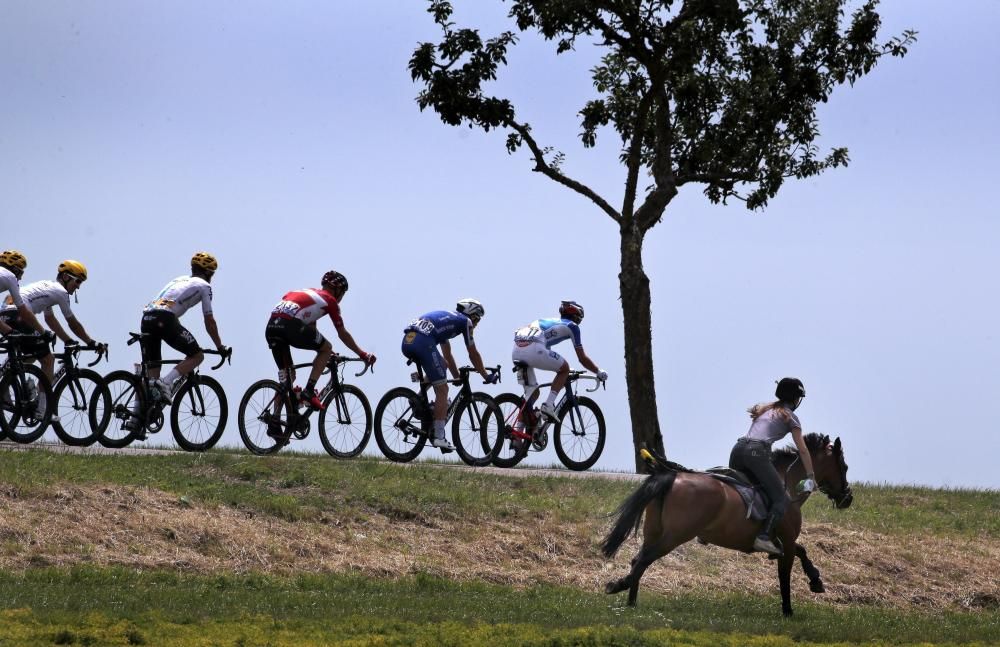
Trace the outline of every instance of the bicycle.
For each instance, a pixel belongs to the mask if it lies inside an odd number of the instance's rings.
[[[598,390],[604,383],[583,371],[570,371],[563,395],[556,406],[557,420],[551,421],[534,408],[528,411],[524,397],[513,393],[504,393],[497,397],[496,401],[501,410],[504,422],[503,442],[492,462],[495,466],[507,468],[513,467],[523,460],[529,450],[542,452],[548,445],[548,428],[554,425],[553,433],[555,450],[561,462],[570,470],[579,471],[588,469],[594,465],[602,453],[606,438],[606,426],[603,414],[596,402],[585,396],[578,396],[575,390],[577,382],[583,378],[595,381],[594,388],[585,390],[589,393]],[[520,362],[515,362],[514,371],[523,371],[528,367]],[[543,388],[552,385],[548,383],[534,387],[536,393]]]
[[[429,439],[433,437],[433,406],[428,398],[429,383],[424,380],[423,372],[419,365],[411,377],[412,381],[420,384],[419,394],[404,386],[389,390],[378,403],[375,414],[375,439],[384,456],[395,462],[409,462],[418,456]],[[448,381],[453,385],[460,387],[460,391],[449,404],[445,421],[453,419],[452,437],[456,452],[464,463],[471,466],[489,465],[504,439],[501,432],[502,415],[491,395],[481,392],[473,392],[469,383],[470,374],[476,370],[468,365],[459,369],[460,378]],[[487,369],[488,373],[500,375],[500,365]],[[414,363],[410,359],[406,365]]]
[[[62,365],[54,376],[53,395],[52,427],[59,439],[68,446],[89,446],[96,442],[100,431],[107,424],[111,414],[110,395],[106,388],[104,379],[98,372],[89,369],[108,357],[108,348],[106,344],[81,345],[68,343],[57,357]],[[96,359],[84,368],[79,368],[77,364],[78,355],[84,351],[97,353]]]
[[[10,333],[0,341],[0,350],[6,351],[8,357],[0,369],[0,431],[3,437],[9,438],[17,443],[26,444],[33,442],[42,436],[51,418],[54,400],[50,382],[41,368],[29,363],[31,357],[25,357],[21,350],[21,344],[32,342],[37,343],[39,336],[32,334]],[[37,410],[43,394],[45,398],[44,412]]]
[[[214,446],[222,436],[228,416],[228,403],[222,386],[212,377],[200,374],[197,369],[179,378],[170,402],[164,401],[152,378],[146,376],[149,366],[143,349],[140,363],[135,365],[135,372],[120,370],[108,374],[105,379],[111,399],[111,414],[97,441],[107,448],[123,448],[136,440],[145,440],[147,433],[157,433],[162,429],[164,422],[164,406],[171,406],[170,419],[172,433],[178,445],[186,451],[204,451]],[[232,348],[221,350],[201,349],[202,353],[220,356],[220,361],[210,369],[216,370],[231,359]],[[127,345],[134,345],[149,334],[132,332]],[[184,360],[161,361],[160,365],[175,365]]]
[[[290,381],[283,385],[274,380],[264,379],[252,384],[243,395],[239,408],[238,422],[241,438],[245,446],[255,455],[275,454],[293,438],[303,441],[311,431],[310,417],[316,410],[299,400],[299,387],[293,387]],[[343,372],[348,362],[365,362],[360,358],[352,358],[335,354],[331,356],[322,374],[330,374],[330,379],[317,395],[324,404],[324,409],[319,411],[319,433],[324,449],[334,458],[347,459],[358,456],[368,444],[372,429],[372,413],[369,401],[358,387],[343,382]],[[373,369],[373,364],[366,364],[364,368],[353,376],[358,377]],[[295,364],[294,369],[309,368],[312,363]],[[331,413],[335,414],[336,420],[331,419]]]

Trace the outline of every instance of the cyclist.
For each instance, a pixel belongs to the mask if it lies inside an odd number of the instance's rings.
[[[204,355],[194,337],[180,322],[180,318],[192,307],[200,302],[206,330],[220,353],[227,354],[228,350],[222,343],[212,309],[212,297],[211,280],[218,267],[218,261],[213,255],[206,252],[196,252],[191,259],[191,274],[179,276],[167,284],[155,299],[144,307],[140,331],[148,336],[141,341],[148,367],[147,376],[152,379],[161,399],[167,403],[171,400],[174,385],[180,377],[185,376],[202,363]],[[162,341],[172,348],[184,354],[185,358],[160,379],[160,368]]]
[[[786,377],[778,381],[775,393],[777,401],[755,405],[747,410],[752,419],[749,431],[737,441],[731,452],[729,466],[755,478],[763,488],[768,498],[768,515],[753,545],[754,549],[780,556],[783,550],[771,540],[772,531],[784,514],[788,502],[784,482],[771,462],[771,445],[791,433],[808,477],[799,483],[799,491],[811,492],[817,489],[810,453],[803,439],[801,425],[795,412],[805,396],[804,384],[797,378]]]
[[[16,310],[16,318],[24,324],[30,330],[42,335],[46,332],[35,316],[25,304],[21,295],[19,282],[22,277],[27,265],[27,260],[24,254],[16,250],[5,250],[0,253],[0,293],[9,292],[4,301],[4,306],[14,306]],[[0,335],[10,334],[14,329],[8,324],[4,318],[0,318]],[[54,338],[50,332],[50,338]]]
[[[435,394],[433,409],[434,434],[430,444],[446,453],[455,450],[445,436],[445,422],[448,404],[448,386],[446,368],[456,380],[460,377],[450,346],[449,339],[462,335],[472,364],[486,383],[494,383],[500,376],[488,374],[473,339],[473,331],[485,313],[483,306],[478,300],[467,298],[458,301],[454,311],[441,310],[429,312],[412,321],[405,329],[401,349],[404,356],[416,362],[423,370],[425,379],[433,386]]]
[[[37,341],[25,347],[25,354],[39,360],[42,370],[51,382],[54,376],[55,358],[48,344],[57,337],[67,345],[77,343],[63,328],[53,312],[53,306],[58,306],[70,330],[85,344],[98,345],[73,313],[70,304],[70,296],[74,295],[88,276],[86,267],[80,261],[66,260],[58,265],[56,280],[43,280],[26,285],[21,292],[21,298],[37,324],[36,314],[44,313],[45,322],[51,332],[47,335],[43,334]],[[0,310],[0,317],[8,326],[21,332],[30,333],[34,331],[26,319],[21,319],[21,311],[8,296],[10,303]],[[44,410],[45,400],[44,394],[39,394],[38,401],[39,410]]]
[[[523,373],[522,384],[527,402],[526,411],[531,411],[539,392],[534,368],[556,372],[547,400],[540,406],[541,413],[554,421],[558,413],[555,408],[556,397],[566,383],[570,368],[569,362],[550,348],[566,339],[572,339],[578,359],[584,367],[595,373],[598,379],[603,382],[609,377],[584,351],[579,326],[584,317],[584,309],[578,302],[563,300],[559,309],[560,318],[539,319],[515,331],[512,359],[527,366]]]
[[[331,270],[323,275],[320,289],[308,288],[287,293],[273,309],[265,330],[265,338],[271,350],[278,369],[279,383],[290,386],[294,382],[295,374],[290,347],[317,351],[306,386],[300,393],[300,399],[316,409],[322,409],[323,405],[314,389],[333,352],[332,345],[317,329],[317,322],[325,315],[329,316],[341,341],[369,365],[377,361],[375,356],[361,349],[344,325],[339,306],[348,290],[348,281],[341,273]],[[280,428],[276,427],[268,430],[270,435],[281,434]]]

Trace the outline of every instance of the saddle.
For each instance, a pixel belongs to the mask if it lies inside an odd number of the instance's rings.
[[[728,467],[714,467],[703,471],[693,470],[655,454],[644,448],[639,453],[653,473],[661,473],[671,471],[706,475],[722,482],[735,489],[742,499],[747,510],[746,518],[755,521],[763,521],[767,516],[767,499],[762,489],[758,486],[744,473]]]

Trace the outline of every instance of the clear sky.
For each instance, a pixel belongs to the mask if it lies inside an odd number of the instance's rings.
[[[276,373],[262,336],[269,309],[289,289],[317,285],[322,272],[335,267],[352,283],[343,307],[346,323],[362,347],[379,354],[376,374],[357,380],[372,400],[409,377],[399,350],[402,327],[413,317],[473,295],[488,311],[476,334],[486,363],[505,365],[503,391],[517,387],[509,372],[512,329],[555,311],[561,298],[575,298],[588,309],[582,332],[587,352],[611,375],[607,391],[597,395],[609,422],[609,442],[598,468],[630,469],[632,453],[624,378],[622,316],[617,296],[618,248],[615,226],[594,204],[531,171],[527,152],[507,156],[501,135],[444,126],[433,113],[419,113],[406,65],[415,44],[439,36],[422,2],[193,2],[5,0],[0,9],[0,248],[21,248],[31,260],[24,283],[53,277],[59,260],[77,258],[91,270],[74,311],[94,337],[113,343],[109,369],[131,367],[139,352],[124,345],[128,330],[137,330],[142,306],[202,248],[219,256],[215,310],[224,341],[236,348],[233,365],[218,373],[230,397],[231,420],[222,443],[240,444],[235,415],[240,396],[249,383]],[[887,60],[854,87],[841,88],[820,112],[824,145],[849,147],[852,165],[803,182],[790,182],[764,212],[710,205],[696,186],[686,186],[648,238],[644,256],[653,291],[653,332],[659,414],[670,458],[695,468],[726,463],[733,441],[747,429],[746,406],[770,398],[777,377],[801,376],[809,394],[799,411],[805,429],[842,437],[853,480],[999,488],[1000,311],[996,296],[1000,227],[991,190],[997,171],[1000,45],[992,32],[1000,19],[1000,4],[987,0],[943,4],[926,0],[887,0],[881,4],[884,37],[911,27],[920,35],[908,58]],[[568,154],[565,170],[619,205],[624,178],[613,135],[592,151],[580,148],[576,112],[592,94],[588,71],[599,53],[590,46],[557,58],[551,45],[529,36],[515,49],[500,84],[541,141]],[[505,4],[458,0],[456,19],[491,34],[506,28]],[[183,320],[201,342],[210,344],[196,310]],[[315,435],[297,447],[322,451]],[[537,461],[557,461],[551,447]]]

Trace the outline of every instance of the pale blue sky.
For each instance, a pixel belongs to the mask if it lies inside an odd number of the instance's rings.
[[[598,468],[629,469],[632,455],[624,382],[616,229],[595,205],[531,171],[526,154],[506,155],[501,135],[444,126],[433,113],[419,113],[405,63],[417,42],[438,37],[422,2],[163,2],[6,0],[0,4],[0,247],[21,248],[31,259],[25,282],[51,277],[62,258],[79,258],[92,273],[75,311],[94,337],[113,343],[111,369],[130,366],[138,354],[123,341],[138,325],[141,307],[202,248],[219,256],[215,307],[224,341],[236,348],[234,364],[218,374],[229,392],[232,414],[246,385],[275,372],[262,336],[268,310],[286,290],[315,285],[325,269],[338,268],[352,281],[343,309],[348,327],[362,345],[380,356],[376,374],[358,381],[373,402],[409,375],[398,350],[402,327],[414,316],[470,295],[483,300],[488,313],[476,335],[486,363],[509,366],[512,329],[554,311],[561,298],[576,298],[588,308],[583,328],[586,350],[611,376],[607,392],[597,395],[609,421],[610,440]],[[697,468],[725,463],[732,443],[747,427],[746,406],[771,396],[774,380],[788,373],[803,378],[809,394],[799,412],[806,429],[843,437],[853,480],[998,488],[1000,312],[996,304],[998,223],[989,187],[995,183],[1000,49],[991,32],[1000,18],[997,2],[892,0],[882,4],[885,37],[911,27],[921,34],[906,60],[887,60],[854,88],[842,88],[820,112],[825,144],[850,147],[851,166],[787,186],[764,212],[710,205],[695,186],[686,187],[648,238],[645,256],[653,291],[654,352],[660,417],[670,458]],[[529,36],[515,49],[499,88],[512,96],[542,142],[567,152],[565,170],[619,204],[623,179],[613,135],[589,152],[578,146],[576,111],[591,94],[587,70],[599,53],[591,47],[556,58],[551,46]],[[492,34],[504,28],[505,4],[458,1],[456,18]],[[192,311],[183,321],[207,345],[199,315]],[[240,443],[234,417],[222,443]],[[315,436],[302,446],[321,452]],[[505,369],[504,391],[516,386]],[[551,447],[539,460],[557,461]]]

